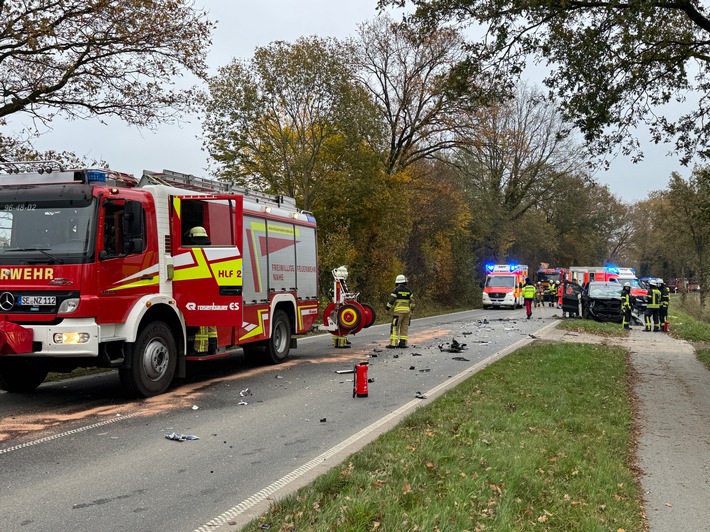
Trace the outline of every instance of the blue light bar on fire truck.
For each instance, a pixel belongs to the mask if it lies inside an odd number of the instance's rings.
[[[520,266],[516,264],[504,264],[502,265],[486,264],[485,268],[488,273],[496,272],[499,273],[505,273],[516,272],[520,270]]]

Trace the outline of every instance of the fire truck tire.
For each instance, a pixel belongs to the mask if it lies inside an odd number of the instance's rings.
[[[5,360],[0,366],[0,390],[15,393],[30,392],[37,388],[45,379],[48,373],[48,369],[40,364],[25,360]]]
[[[120,380],[127,393],[132,396],[149,397],[163,393],[171,383],[177,364],[177,348],[170,328],[164,322],[155,322],[148,325],[140,331],[133,347],[132,354],[131,367],[119,369]]]
[[[266,349],[267,354],[273,364],[278,364],[283,362],[288,358],[291,341],[291,328],[288,317],[282,310],[278,310],[274,313],[271,336],[267,342]]]

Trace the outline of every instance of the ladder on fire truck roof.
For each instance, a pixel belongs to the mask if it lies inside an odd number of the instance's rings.
[[[214,180],[168,170],[163,170],[163,172],[155,172],[144,170],[143,177],[139,186],[145,185],[144,180],[151,184],[158,184],[169,186],[177,187],[201,193],[224,194],[240,194],[258,203],[263,202],[268,202],[276,204],[278,206],[286,205],[293,208],[297,208],[295,199],[282,195],[274,195],[251,190],[226,182]]]

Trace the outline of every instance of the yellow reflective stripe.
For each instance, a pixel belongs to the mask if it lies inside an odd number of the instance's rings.
[[[145,286],[155,285],[159,284],[159,277],[157,273],[153,279],[141,280],[132,283],[128,283],[120,286],[111,287],[111,291],[127,289]]]
[[[242,268],[242,259],[233,259],[235,260],[223,261],[210,264],[212,275],[219,286],[242,286],[242,279],[238,275]]]
[[[174,280],[176,281],[200,279],[208,278],[212,277],[212,274],[205,258],[203,250],[199,248],[193,248],[192,252],[197,264],[194,266],[186,268],[176,269],[174,273]]]
[[[173,207],[176,214],[179,219],[181,216],[181,202],[179,198],[175,197],[173,199]]]
[[[258,318],[259,322],[257,326],[246,334],[244,336],[240,337],[240,341],[251,338],[255,336],[260,335],[264,333],[264,316],[268,315],[269,309],[265,309],[261,310],[258,310]]]

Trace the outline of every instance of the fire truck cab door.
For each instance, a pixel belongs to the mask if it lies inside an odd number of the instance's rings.
[[[210,196],[173,196],[171,203],[171,234],[170,243],[173,260],[173,293],[179,309],[183,312],[187,326],[241,326],[242,306],[242,233],[241,229],[242,209],[242,197],[232,195],[214,195]]]

